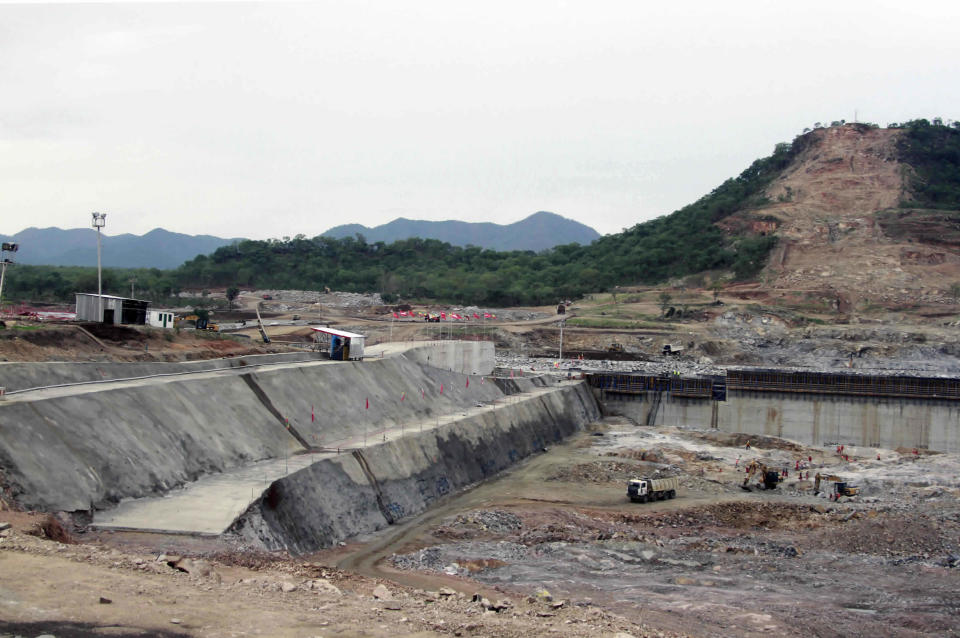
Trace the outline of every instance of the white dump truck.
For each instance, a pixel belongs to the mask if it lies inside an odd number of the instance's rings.
[[[635,478],[628,481],[627,494],[631,501],[644,503],[650,500],[658,500],[671,499],[676,497],[676,493],[679,487],[679,479],[676,477],[654,479],[648,478]]]

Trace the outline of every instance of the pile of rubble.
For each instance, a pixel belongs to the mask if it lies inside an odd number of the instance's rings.
[[[271,297],[271,306],[275,306],[279,309],[290,310],[301,308],[308,304],[318,304],[335,308],[352,309],[360,309],[384,305],[380,293],[361,293],[334,291],[329,293],[316,291],[290,290],[258,290],[256,291],[241,291],[241,295],[260,297],[258,298]]]

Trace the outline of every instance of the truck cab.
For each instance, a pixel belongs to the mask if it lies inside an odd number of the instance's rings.
[[[640,500],[648,496],[650,489],[650,481],[647,479],[631,479],[628,483],[627,494],[633,502]]]

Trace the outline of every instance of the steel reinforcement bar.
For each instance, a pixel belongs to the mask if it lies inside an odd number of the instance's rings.
[[[796,393],[934,399],[960,400],[960,379],[953,378],[861,375],[834,373],[765,370],[726,370],[726,391],[786,392]],[[647,375],[627,373],[587,373],[589,386],[611,393],[628,394],[641,394],[649,392],[668,392],[677,397],[709,398],[714,395],[714,388],[723,390],[723,381],[699,377],[683,377],[676,375]]]

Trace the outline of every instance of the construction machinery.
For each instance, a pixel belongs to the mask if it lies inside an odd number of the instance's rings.
[[[843,496],[850,497],[858,495],[860,492],[860,488],[855,486],[850,485],[844,481],[835,481],[833,484],[833,492],[831,496],[833,500],[839,500],[839,498]]]
[[[780,474],[776,470],[772,470],[762,463],[756,460],[749,463],[745,468],[745,477],[740,487],[747,491],[752,491],[750,483],[752,478],[756,479],[755,487],[767,490],[775,489],[781,480]]]
[[[621,343],[617,342],[613,342],[608,346],[607,351],[613,353],[624,353],[624,347]]]
[[[265,331],[260,314],[260,308],[263,302],[257,302],[256,310],[258,329],[262,338],[263,343],[268,344],[271,342]]]
[[[631,501],[636,502],[645,503],[651,500],[657,500],[672,499],[676,497],[676,492],[679,487],[679,480],[677,477],[661,478],[657,479],[644,477],[632,479],[628,481],[627,490],[627,494]]]

